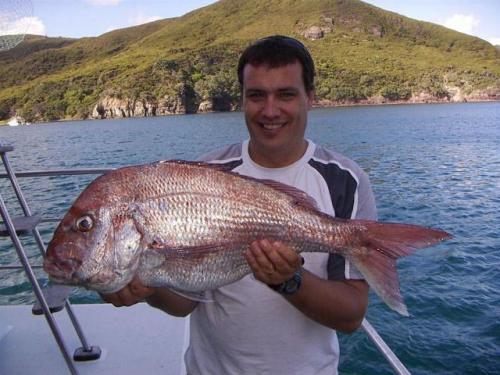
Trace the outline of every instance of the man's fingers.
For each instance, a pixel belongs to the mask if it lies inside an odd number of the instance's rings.
[[[104,301],[112,304],[116,307],[126,306],[130,306],[136,303],[142,301],[146,297],[152,294],[154,292],[148,288],[141,285],[131,285],[129,284],[119,291],[115,293],[107,294],[101,294],[101,297]]]
[[[249,250],[246,254],[246,259],[254,274],[255,278],[267,284],[279,284],[291,278],[296,270],[300,267],[301,263],[300,256],[287,246],[277,241],[272,243],[264,239],[265,240],[254,241],[251,245]]]
[[[288,275],[293,274],[300,265],[297,254],[286,246],[278,242],[274,242],[270,251],[266,254],[274,266],[274,267],[279,273]]]
[[[275,270],[282,274],[286,274],[289,275],[294,273],[301,265],[301,258],[297,253],[284,244],[278,241],[272,243],[267,240],[261,240],[263,241],[258,241],[260,253],[256,258],[257,261],[264,269]]]
[[[279,254],[282,261],[286,262],[287,265],[295,270],[302,265],[302,259],[300,255],[290,248],[284,244],[280,242],[276,241],[273,245],[276,250]]]
[[[129,283],[129,287],[132,294],[136,296],[139,300],[141,300],[147,297],[148,297],[154,293],[154,288],[147,287],[143,285],[139,278],[136,276],[134,276],[133,280]]]
[[[134,304],[138,301],[137,297],[133,294],[128,285],[116,293],[118,295],[121,302],[123,306],[130,306]]]
[[[253,256],[256,266],[261,270],[265,272],[273,272],[275,269],[274,264],[270,260],[266,254],[271,250],[271,244],[266,240],[262,240],[260,241],[255,241],[251,244],[250,251]]]
[[[118,294],[117,293],[113,293],[111,294],[101,294],[101,297],[105,302],[113,304],[115,307],[119,307],[123,306],[123,304]]]

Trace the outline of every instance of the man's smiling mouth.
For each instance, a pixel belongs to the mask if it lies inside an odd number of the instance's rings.
[[[264,129],[269,130],[275,130],[280,128],[284,126],[286,124],[284,123],[261,123],[261,125]]]

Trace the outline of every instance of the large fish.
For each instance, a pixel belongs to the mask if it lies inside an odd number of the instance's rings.
[[[243,255],[252,241],[264,238],[281,241],[298,252],[317,252],[340,253],[360,270],[372,288],[389,306],[402,314],[408,314],[399,291],[399,284],[395,262],[397,258],[410,254],[416,249],[431,245],[450,236],[445,232],[420,226],[360,220],[343,220],[334,218],[318,211],[313,201],[304,193],[296,189],[276,182],[258,180],[227,171],[222,166],[180,161],[166,161],[145,165],[120,168],[97,178],[82,192],[59,225],[48,247],[44,268],[54,282],[78,285],[104,293],[119,291],[137,274],[145,286],[168,287],[181,292],[197,292],[213,289],[234,282],[251,272]]]

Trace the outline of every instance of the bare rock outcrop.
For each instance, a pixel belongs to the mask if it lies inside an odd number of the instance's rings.
[[[324,31],[318,26],[312,26],[305,31],[304,32],[304,37],[311,40],[316,40],[320,39],[324,37]]]
[[[195,113],[197,108],[191,108],[194,106],[184,97],[166,95],[158,100],[150,98],[148,99],[134,99],[112,96],[106,96],[100,99],[93,109],[91,115],[93,119],[116,118],[139,117],[144,117],[162,115],[178,114]]]
[[[470,93],[471,94],[465,95],[465,100],[468,101],[499,101],[500,99],[500,89],[496,89],[491,87],[483,90],[475,90]]]
[[[201,113],[213,112],[213,104],[211,100],[205,100],[201,102],[198,108],[198,112]]]
[[[371,27],[371,32],[374,36],[382,38],[384,36],[385,32],[383,26],[375,25]]]

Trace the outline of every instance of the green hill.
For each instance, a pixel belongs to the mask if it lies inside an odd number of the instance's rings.
[[[319,105],[346,103],[375,103],[395,101],[448,101],[500,99],[500,51],[488,42],[429,23],[421,22],[354,0],[222,0],[214,4],[197,10],[178,18],[168,19],[110,32],[98,37],[77,39],[29,37],[14,49],[0,53],[0,120],[17,114],[29,121],[99,117],[145,116],[213,110],[231,110],[238,107],[239,91],[235,70],[237,59],[243,48],[257,38],[272,34],[285,34],[299,38],[309,47],[317,65],[317,100]]]

